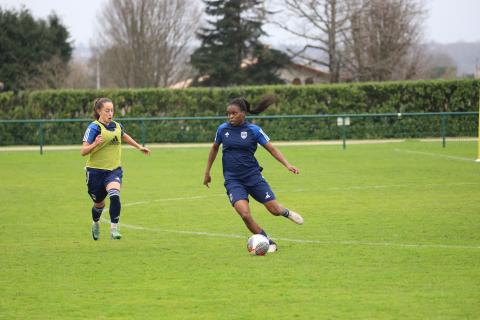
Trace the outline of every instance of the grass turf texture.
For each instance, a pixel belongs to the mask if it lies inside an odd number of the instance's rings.
[[[50,151],[41,156],[36,152],[0,152],[1,209],[0,240],[1,256],[0,289],[0,318],[11,319],[45,318],[136,319],[158,318],[169,319],[314,319],[318,318],[339,319],[474,319],[480,314],[480,230],[479,163],[463,160],[475,158],[476,144],[472,142],[450,142],[444,150],[440,143],[409,142],[380,145],[351,145],[343,152],[339,146],[291,146],[278,148],[302,171],[298,177],[291,174],[262,149],[257,152],[258,159],[265,168],[264,173],[281,203],[303,214],[306,224],[298,226],[284,218],[272,216],[260,205],[251,201],[253,215],[271,236],[278,239],[279,252],[262,257],[249,256],[245,247],[249,234],[240,219],[230,206],[224,193],[220,152],[212,171],[212,186],[208,190],[202,184],[208,149],[154,149],[150,158],[130,149],[124,149],[124,183],[122,189],[122,241],[109,241],[108,224],[102,223],[101,240],[94,242],[90,234],[90,202],[84,182],[84,160],[77,151]],[[295,242],[287,239],[312,241]]]

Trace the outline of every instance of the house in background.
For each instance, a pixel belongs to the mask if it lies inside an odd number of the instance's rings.
[[[285,68],[281,69],[279,77],[283,80],[288,84],[293,84],[297,85],[304,84],[325,83],[329,83],[329,73],[313,67],[311,66],[293,62]]]
[[[287,84],[299,85],[304,84],[325,83],[329,83],[329,73],[313,67],[306,65],[294,62],[292,62],[286,67],[279,70],[279,77]],[[169,86],[169,88],[176,89],[188,88],[192,85],[193,79],[190,78],[186,80],[178,82]],[[245,68],[253,64],[257,61],[245,60],[242,63],[241,67]],[[208,79],[208,74],[199,78],[199,82]]]

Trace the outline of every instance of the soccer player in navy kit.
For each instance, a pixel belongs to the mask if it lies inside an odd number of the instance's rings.
[[[254,110],[250,110],[250,105],[248,101],[242,98],[237,98],[231,101],[227,108],[228,121],[220,125],[217,130],[214,142],[209,153],[204,179],[204,185],[208,187],[211,180],[210,171],[219,149],[220,144],[223,144],[222,151],[222,158],[223,172],[227,194],[232,205],[243,220],[248,229],[254,234],[262,234],[268,237],[266,233],[252,218],[249,206],[248,195],[264,205],[269,212],[277,216],[283,216],[298,224],[303,224],[303,219],[299,214],[284,207],[277,202],[275,195],[267,182],[261,174],[262,169],[254,156],[258,143],[262,146],[276,159],[294,174],[299,174],[299,170],[288,162],[282,154],[272,144],[269,138],[259,126],[244,121],[247,113],[258,114],[275,102],[275,96],[265,96]],[[277,250],[277,244],[269,238],[270,242],[269,253]]]
[[[104,200],[108,194],[110,201],[109,214],[110,212],[111,225],[110,229],[111,239],[121,239],[121,235],[118,228],[121,206],[120,201],[120,191],[123,173],[121,166],[121,141],[125,142],[147,155],[150,155],[150,150],[138,144],[135,140],[125,133],[122,125],[117,122],[113,121],[114,107],[112,101],[107,98],[99,98],[94,101],[94,117],[96,120],[89,124],[84,136],[81,151],[82,156],[89,155],[86,165],[86,173],[88,192],[93,201],[92,214],[92,236],[94,240],[98,240],[100,235],[100,225],[99,220],[105,205]]]

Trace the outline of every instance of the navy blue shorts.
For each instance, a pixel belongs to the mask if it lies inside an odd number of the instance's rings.
[[[120,167],[111,171],[109,170],[96,169],[92,168],[86,168],[86,181],[89,195],[95,203],[100,203],[106,198],[107,194],[106,186],[111,182],[115,182],[122,183],[123,172],[121,167]]]
[[[274,194],[271,188],[266,180],[262,178],[260,181],[252,185],[243,183],[237,180],[229,180],[224,183],[225,187],[227,191],[227,195],[229,199],[232,206],[239,200],[249,200],[247,195],[251,195],[254,199],[262,204],[272,200],[276,199]]]

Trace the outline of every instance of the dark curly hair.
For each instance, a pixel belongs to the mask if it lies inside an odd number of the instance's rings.
[[[249,102],[245,99],[240,97],[234,99],[230,101],[229,105],[235,105],[239,107],[242,112],[253,114],[258,114],[262,112],[267,109],[270,105],[274,104],[277,100],[276,96],[274,95],[265,95],[253,110],[251,110],[251,106]]]

